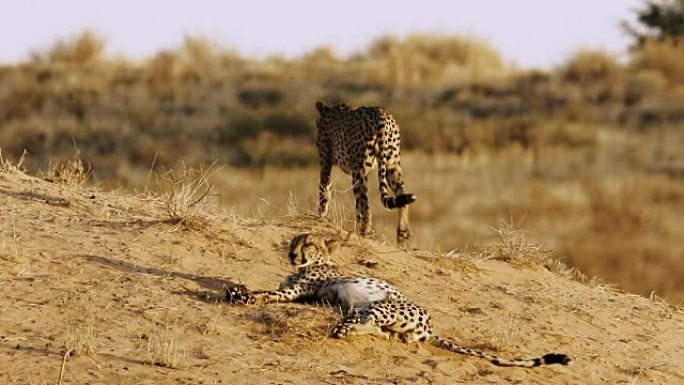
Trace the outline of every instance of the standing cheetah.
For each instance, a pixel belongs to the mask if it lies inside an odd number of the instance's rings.
[[[389,111],[381,107],[361,107],[353,109],[345,104],[330,106],[318,100],[315,105],[319,115],[317,122],[318,133],[316,145],[318,150],[321,166],[319,192],[319,213],[322,218],[327,214],[331,193],[331,171],[333,165],[337,165],[347,174],[352,175],[353,189],[356,199],[356,223],[357,231],[364,236],[371,232],[371,218],[367,193],[368,175],[377,162],[379,186],[382,204],[388,209],[399,208],[399,218],[397,232],[397,242],[403,244],[410,238],[408,205],[416,200],[415,194],[405,193],[400,156],[400,137],[399,128]],[[394,197],[388,196],[388,186],[393,190]]]
[[[355,335],[371,334],[384,338],[397,337],[405,343],[424,341],[444,349],[461,354],[481,357],[498,366],[534,367],[553,364],[567,365],[572,361],[567,355],[554,353],[531,359],[506,359],[487,353],[466,348],[433,333],[431,315],[424,309],[408,301],[404,295],[387,282],[367,277],[351,277],[340,274],[329,259],[330,255],[336,244],[334,240],[323,240],[307,233],[296,237],[291,241],[288,254],[292,264],[298,266],[298,272],[285,278],[277,291],[249,291],[243,284],[226,289],[226,300],[231,303],[250,304],[276,302],[289,302],[306,298],[339,305],[346,316],[333,328],[332,337],[339,338]]]

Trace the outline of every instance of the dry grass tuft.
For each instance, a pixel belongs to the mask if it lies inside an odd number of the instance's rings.
[[[170,368],[175,368],[178,366],[180,353],[176,330],[175,327],[166,326],[162,327],[161,326],[153,332],[151,337],[148,340],[148,352],[151,356],[151,362],[153,365]]]
[[[64,339],[64,344],[67,356],[90,355],[95,355],[94,343],[95,337],[94,322],[94,318],[91,317],[74,327],[68,327]]]
[[[12,223],[12,231],[0,232],[0,259],[10,262],[14,262],[15,263],[19,261],[19,253],[20,247],[19,243],[20,235],[18,234],[16,225],[17,217],[14,206],[10,204],[9,208],[12,210],[9,216],[4,218],[8,223]]]
[[[452,250],[445,253],[440,260],[441,261],[451,268],[460,271],[473,273],[480,270],[474,262],[472,258],[469,257],[469,252],[466,248],[462,250]]]
[[[486,346],[498,352],[505,351],[510,347],[515,345],[518,341],[521,322],[520,315],[518,314],[509,314],[507,318],[506,327],[505,329],[495,331],[494,335],[484,342]]]
[[[164,203],[169,222],[176,224],[180,227],[198,230],[206,227],[210,221],[208,197],[213,188],[208,179],[219,169],[212,166],[206,169],[187,168],[184,164],[179,173],[170,170],[162,174],[161,187],[161,198]]]
[[[272,341],[281,342],[286,341],[290,344],[307,344],[308,341],[324,339],[329,336],[332,322],[329,308],[312,305],[305,308],[281,308],[270,311],[261,311],[245,315],[253,321],[259,326],[257,330],[261,337]]]
[[[551,250],[529,239],[523,231],[514,229],[494,229],[497,235],[496,241],[480,249],[476,254],[480,260],[497,260],[512,263],[510,264],[521,266],[546,266],[550,260],[549,254]]]
[[[546,268],[550,271],[562,277],[582,283],[590,286],[594,286],[602,282],[596,277],[590,278],[585,274],[578,269],[574,267],[569,267],[562,261],[558,259],[553,259],[546,264]]]
[[[49,165],[44,179],[53,183],[71,186],[80,186],[84,184],[92,173],[92,170],[84,165],[80,157],[80,152],[77,150],[73,157],[65,162],[63,162],[58,158],[52,158]]]
[[[649,298],[652,304],[659,308],[662,316],[668,319],[672,319],[672,311],[675,307],[671,305],[666,301],[662,298],[658,296],[655,292],[652,292]]]
[[[583,83],[606,80],[611,81],[619,80],[623,73],[622,67],[614,56],[604,51],[582,50],[574,55],[565,66],[563,73],[564,78],[569,81],[575,81]]]
[[[24,172],[23,165],[26,159],[27,152],[24,150],[21,156],[17,162],[13,163],[10,159],[6,159],[2,157],[2,148],[0,148],[0,171],[5,172],[11,173],[18,172]]]

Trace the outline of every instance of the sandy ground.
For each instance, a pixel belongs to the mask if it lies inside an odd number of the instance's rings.
[[[0,382],[11,384],[57,384],[96,384],[237,384],[471,384],[684,384],[684,312],[658,300],[622,293],[603,286],[589,286],[552,273],[543,267],[436,254],[419,250],[399,250],[391,245],[352,237],[335,257],[349,273],[367,274],[390,281],[406,295],[432,312],[437,332],[468,347],[479,348],[508,357],[531,357],[550,352],[568,353],[574,360],[572,367],[553,366],[534,369],[498,368],[479,358],[461,356],[429,346],[379,340],[371,336],[338,341],[327,336],[340,315],[335,309],[305,304],[284,304],[248,307],[232,307],[221,301],[222,286],[241,282],[252,288],[274,288],[291,271],[284,250],[293,235],[306,231],[332,233],[336,231],[311,218],[291,217],[268,221],[211,214],[207,224],[182,227],[167,220],[163,204],[158,199],[55,184],[8,170],[0,173]]]

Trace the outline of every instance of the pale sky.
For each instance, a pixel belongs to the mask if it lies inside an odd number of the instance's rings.
[[[342,55],[363,49],[375,38],[388,33],[403,36],[415,32],[453,33],[481,38],[493,45],[507,61],[526,67],[547,67],[558,65],[580,48],[599,48],[618,54],[623,54],[630,40],[619,30],[618,23],[624,19],[634,20],[634,10],[642,4],[641,0],[427,0],[341,0],[337,1],[273,0],[244,0],[240,1],[202,0],[189,1],[127,0],[106,1],[88,0],[3,0],[0,9],[0,62],[14,62],[25,59],[29,51],[48,47],[57,39],[72,36],[88,27],[106,39],[108,54],[124,55],[134,58],[143,58],[164,49],[179,46],[186,35],[207,37],[222,47],[230,48],[242,54],[263,57],[270,54],[297,55],[321,45],[331,45]]]

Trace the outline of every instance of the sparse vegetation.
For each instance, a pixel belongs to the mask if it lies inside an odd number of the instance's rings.
[[[178,366],[181,353],[179,350],[176,327],[166,326],[161,326],[156,329],[148,339],[148,351],[151,356],[151,363],[158,366],[169,368],[175,368]]]
[[[79,186],[85,183],[89,176],[90,172],[84,165],[80,157],[77,149],[76,152],[71,159],[64,161],[64,162],[57,158],[51,160],[44,178],[49,181],[55,183],[73,186]]]
[[[64,337],[64,345],[67,356],[90,355],[94,355],[95,353],[94,341],[95,337],[94,322],[94,318],[90,317],[75,324],[75,326],[69,326]]]
[[[640,25],[636,26],[626,21],[622,22],[623,30],[630,34],[636,41],[639,46],[650,40],[667,40],[680,38],[684,37],[684,0],[648,0],[643,2],[643,6],[636,11],[637,19]]]
[[[497,236],[496,241],[484,247],[477,253],[479,258],[486,260],[498,260],[511,263],[515,265],[540,266],[544,266],[549,263],[551,250],[536,244],[528,239],[523,231],[512,229],[494,229]]]
[[[2,170],[47,170],[47,179],[68,184],[94,183],[135,188],[151,187],[150,200],[165,202],[166,211],[158,220],[186,229],[207,230],[210,204],[260,221],[314,215],[317,155],[313,143],[316,100],[389,106],[401,126],[407,185],[416,190],[420,201],[410,209],[417,244],[428,249],[449,250],[498,242],[489,229],[501,220],[521,222],[532,242],[542,241],[564,258],[570,275],[579,275],[573,268],[645,295],[655,291],[669,300],[682,302],[684,288],[677,278],[682,251],[677,231],[683,219],[684,123],[684,52],[677,36],[650,37],[632,51],[625,64],[600,49],[579,51],[556,69],[546,71],[514,69],[486,42],[455,36],[424,35],[379,38],[365,50],[344,58],[325,46],[296,58],[251,59],[222,49],[206,39],[191,36],[182,45],[136,63],[104,55],[105,42],[91,31],[58,42],[23,63],[0,67],[0,134]],[[345,182],[336,182],[329,220],[341,232],[353,225],[353,204]],[[377,239],[386,239],[392,220],[374,206]],[[5,234],[3,259],[17,259],[11,238]],[[100,207],[110,220],[121,215],[119,209]],[[168,267],[178,265],[174,255],[161,258]],[[516,260],[516,253],[489,257]],[[214,163],[228,166],[219,171],[207,166]],[[150,175],[158,175],[159,183],[152,187]],[[80,146],[75,158],[73,144]]]
[[[517,232],[501,231],[499,255],[511,255],[512,262],[480,258],[478,245],[446,255],[425,250],[400,250],[391,244],[354,236],[305,214],[311,208],[305,199],[288,207],[286,193],[272,202],[263,221],[206,212],[213,222],[211,230],[169,232],[174,224],[158,220],[166,215],[166,203],[146,195],[82,186],[64,186],[11,170],[0,172],[0,217],[0,235],[15,234],[22,264],[0,259],[0,279],[5,294],[0,298],[0,357],[3,363],[0,380],[9,383],[56,382],[65,383],[212,383],[301,382],[397,383],[412,382],[453,383],[455,377],[474,382],[505,382],[570,384],[605,381],[624,383],[634,379],[637,367],[639,379],[674,384],[682,367],[681,331],[684,327],[683,311],[654,294],[648,297],[626,294],[603,285],[585,285],[528,265],[547,258],[532,256],[538,246]],[[494,370],[477,359],[370,337],[339,340],[328,338],[340,314],[328,307],[292,303],[263,307],[229,306],[221,301],[224,287],[239,281],[253,287],[268,287],[292,270],[283,247],[294,235],[307,231],[346,239],[333,257],[345,271],[386,279],[417,303],[433,311],[436,331],[471,348],[529,356],[548,351],[564,351],[584,364],[553,370]],[[214,174],[215,181],[226,180],[254,191],[243,169],[226,169]],[[652,199],[667,203],[677,199],[678,189],[652,186]],[[562,206],[547,196],[531,188],[544,210]],[[48,203],[55,195],[72,202],[68,207]],[[160,256],[171,255],[178,261],[171,266],[160,264]],[[311,179],[307,171],[290,170],[307,181]],[[508,187],[514,191],[529,181],[522,179]],[[477,237],[452,231],[453,236],[471,240]],[[452,157],[440,159],[447,171]],[[497,197],[504,191],[495,185],[491,187]],[[282,184],[298,186],[298,178]],[[417,165],[426,160],[410,155]],[[264,168],[262,178],[274,171]],[[261,187],[273,189],[276,181]],[[625,346],[637,353],[625,354]],[[514,261],[522,255],[523,265]],[[577,226],[573,220],[563,225]]]
[[[406,150],[466,153],[496,152],[517,145],[529,150],[552,142],[560,147],[575,146],[571,137],[557,137],[556,130],[571,124],[582,139],[603,131],[642,129],[645,135],[682,120],[680,89],[684,56],[678,45],[663,41],[650,41],[634,52],[627,66],[616,61],[611,54],[599,51],[581,51],[556,71],[518,71],[507,65],[493,48],[479,40],[450,36],[415,35],[402,40],[383,36],[365,50],[345,59],[324,48],[290,60],[275,58],[256,60],[227,52],[202,38],[188,38],[182,47],[162,52],[146,61],[135,63],[112,59],[103,55],[104,41],[91,32],[60,41],[44,52],[35,52],[29,62],[0,68],[0,139],[7,154],[19,154],[25,149],[30,153],[29,171],[45,170],[52,156],[66,158],[74,139],[78,142],[84,162],[92,166],[96,180],[139,187],[150,167],[170,169],[181,159],[191,166],[213,163],[256,167],[273,166],[296,167],[316,163],[315,148],[310,145],[315,132],[313,102],[317,99],[389,106],[401,124]],[[582,141],[590,149],[595,143]]]
[[[161,199],[165,204],[168,221],[182,227],[187,228],[202,229],[209,223],[208,206],[208,199],[213,187],[208,180],[216,170],[213,165],[206,169],[199,169],[187,168],[183,163],[178,172],[171,170],[167,171],[162,174],[160,183]]]

